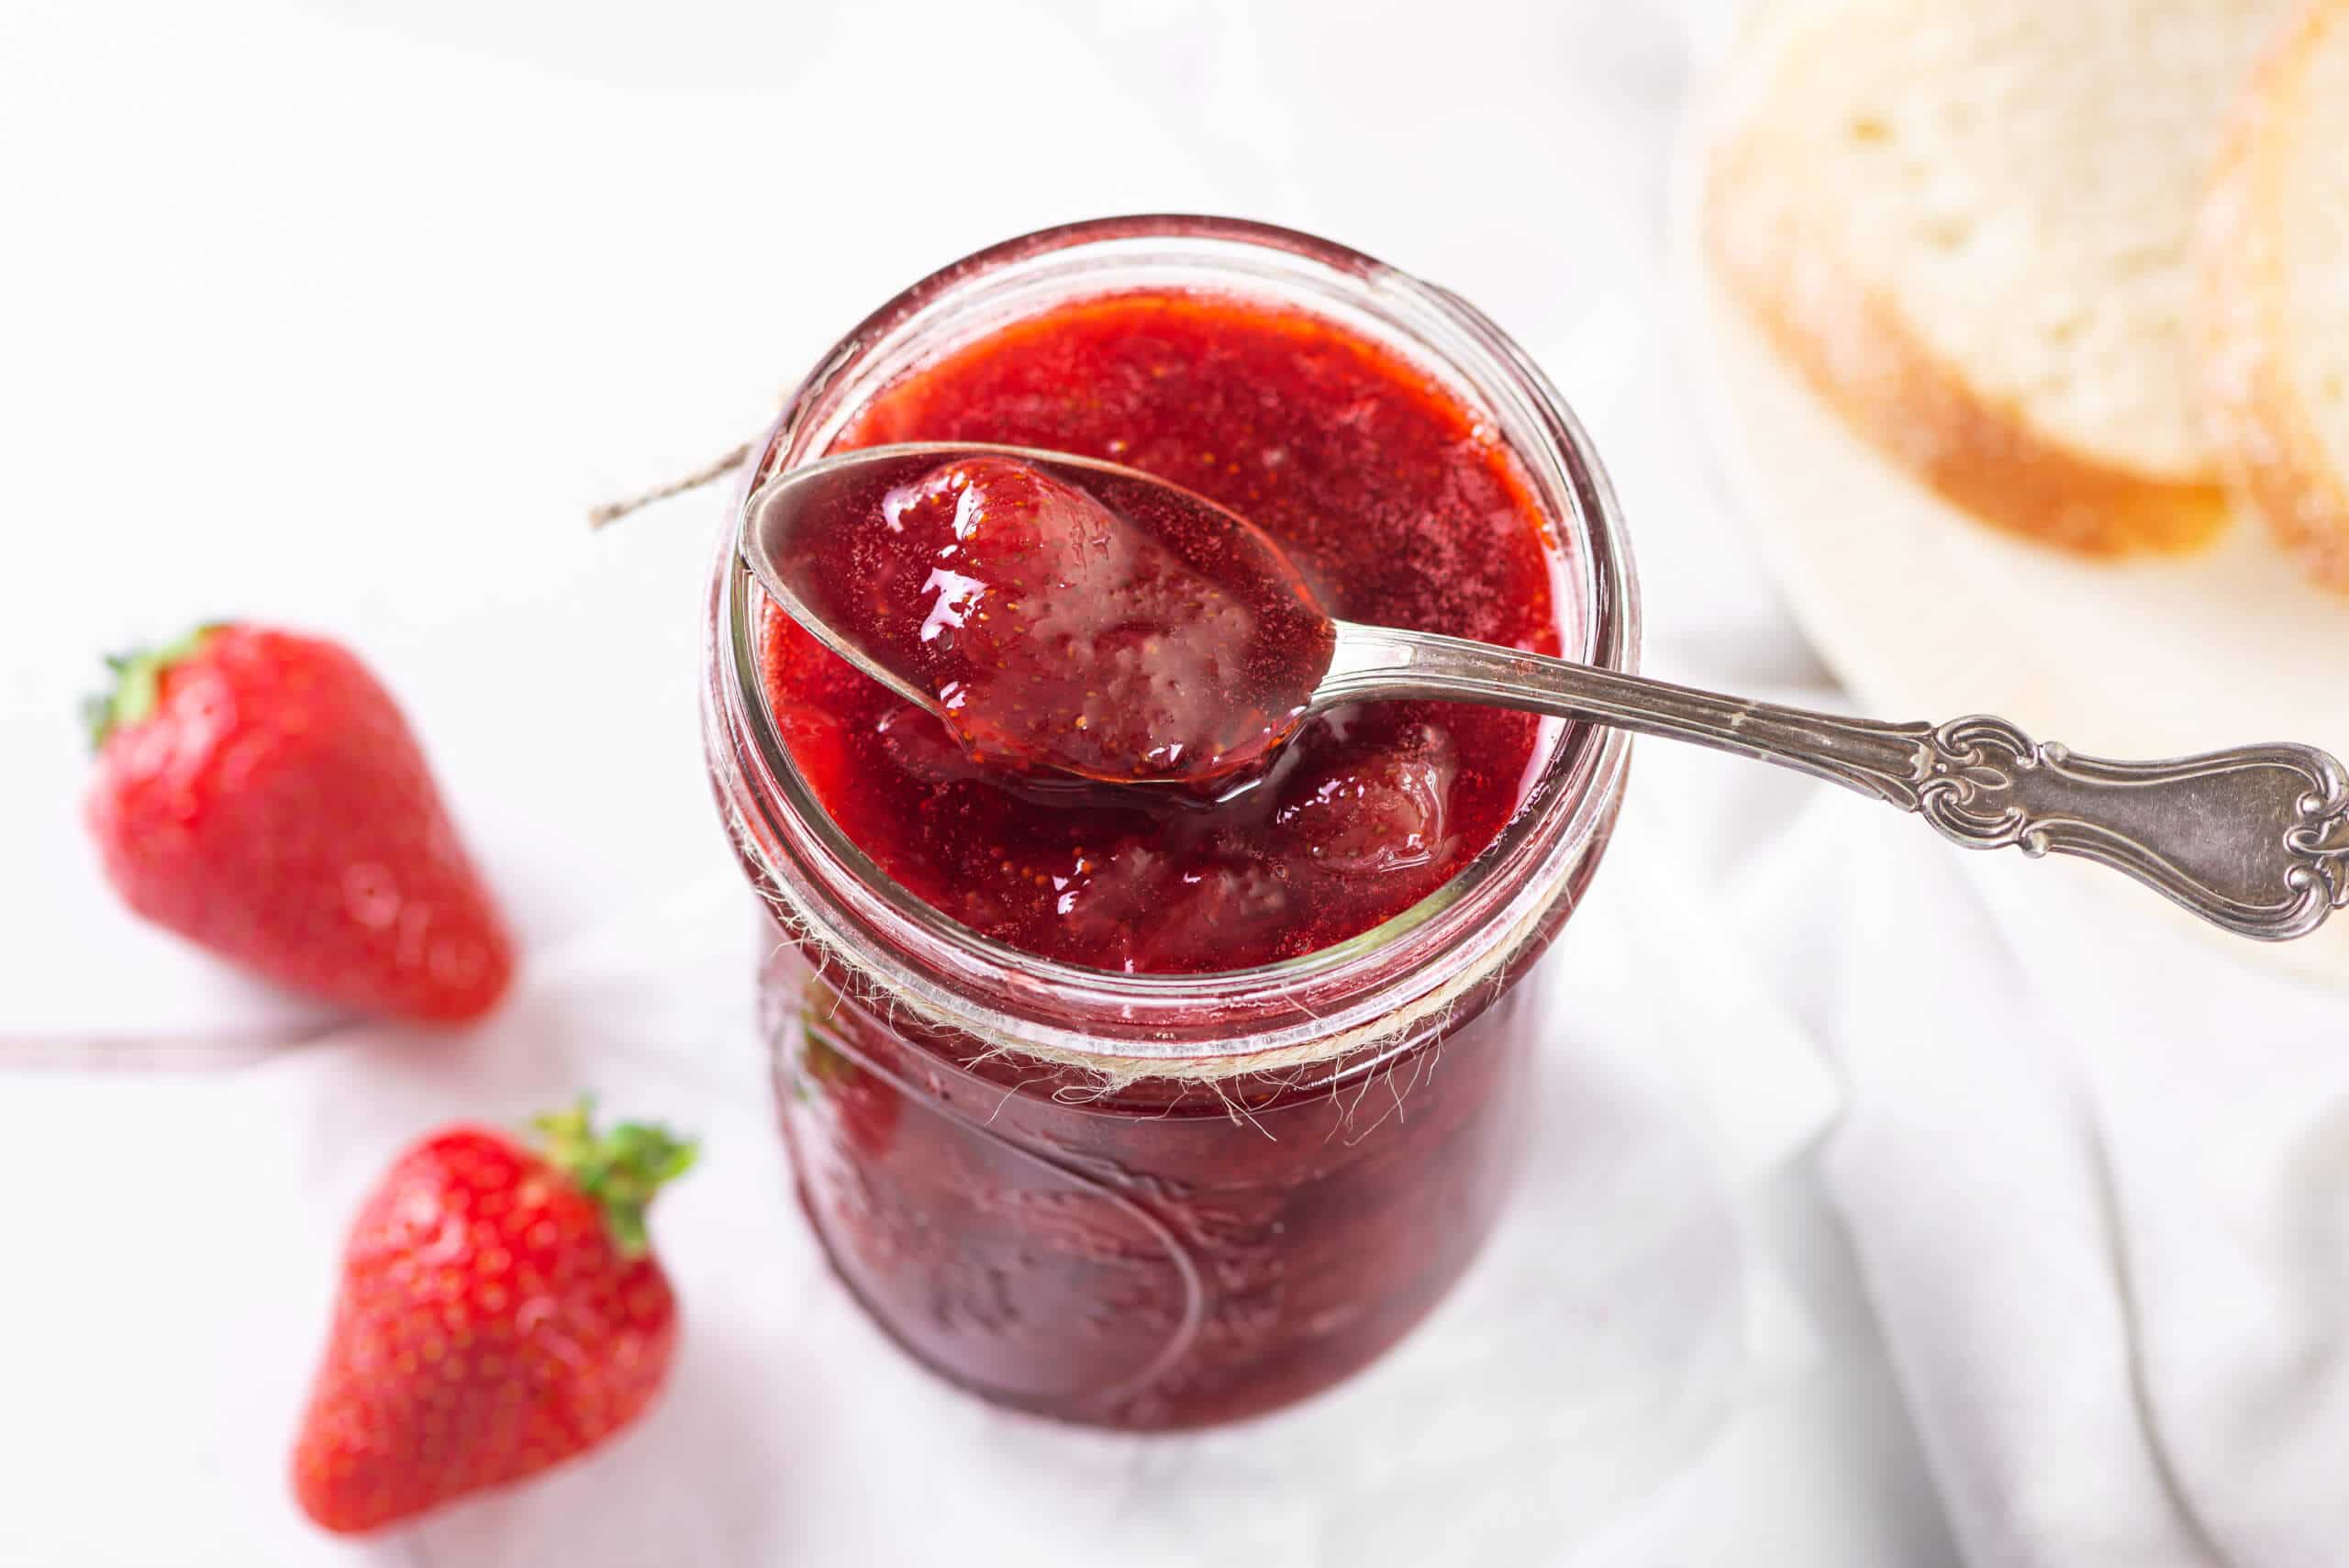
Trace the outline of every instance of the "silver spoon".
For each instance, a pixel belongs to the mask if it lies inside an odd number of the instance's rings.
[[[1921,816],[1951,841],[1974,850],[2017,846],[2027,855],[2072,854],[2121,870],[2217,926],[2256,940],[2302,937],[2349,902],[2349,774],[2330,752],[2293,742],[2254,745],[2160,762],[2117,762],[2076,755],[2056,742],[2036,743],[2007,719],[1976,714],[1942,723],[1889,724],[1780,706],[1456,638],[1335,620],[1333,657],[1306,705],[1305,715],[1344,704],[1395,699],[1457,701],[1538,712],[1701,745],[1806,772]],[[865,674],[943,718],[939,698],[877,659],[845,630],[813,613],[780,564],[841,487],[916,459],[935,464],[982,454],[1013,459],[1076,484],[1148,484],[1208,509],[1212,505],[1128,467],[1055,452],[966,443],[907,443],[846,453],[777,474],[756,488],[744,506],[739,550],[752,574],[793,618]]]

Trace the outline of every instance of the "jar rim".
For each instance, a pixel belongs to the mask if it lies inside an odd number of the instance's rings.
[[[1518,810],[1490,843],[1436,890],[1374,928],[1308,953],[1251,968],[1188,973],[1128,973],[1044,958],[985,936],[933,906],[889,876],[830,819],[784,743],[759,671],[756,586],[734,553],[743,506],[767,473],[822,455],[844,414],[843,380],[978,288],[1101,274],[1097,294],[1119,292],[1106,273],[1152,254],[1226,274],[1206,287],[1245,295],[1249,281],[1329,292],[1301,308],[1343,318],[1340,302],[1387,329],[1378,339],[1439,375],[1491,415],[1564,537],[1562,554],[1579,595],[1580,644],[1569,655],[1620,671],[1636,669],[1640,617],[1635,573],[1614,494],[1586,432],[1549,380],[1496,325],[1459,296],[1348,248],[1302,232],[1241,219],[1190,215],[1142,215],[1059,225],[989,246],[926,276],[882,306],[825,353],[751,451],[723,533],[712,591],[705,718],[714,759],[728,747],[732,799],[720,788],[737,837],[788,850],[792,866],[766,865],[786,886],[794,918],[918,1005],[933,1004],[943,1016],[986,1012],[982,1031],[1044,1045],[1064,1055],[1156,1059],[1253,1055],[1375,1020],[1408,1000],[1396,988],[1436,957],[1495,945],[1526,923],[1511,895],[1534,894],[1542,907],[1609,817],[1629,759],[1628,733],[1586,724],[1566,725]],[[865,373],[874,390],[907,367],[883,363]],[[1084,1013],[1080,1030],[1057,1021]]]

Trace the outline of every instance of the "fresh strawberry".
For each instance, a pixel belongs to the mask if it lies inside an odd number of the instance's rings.
[[[99,762],[86,812],[109,879],[135,912],[278,983],[354,1009],[437,1022],[466,1021],[489,1010],[512,977],[513,949],[489,895],[457,840],[421,753],[390,695],[346,650],[324,640],[245,625],[207,626],[173,646],[110,661],[116,683],[89,706]]]
[[[545,1146],[536,1153],[495,1130],[462,1127],[438,1133],[399,1158],[362,1209],[348,1244],[331,1336],[294,1452],[294,1488],[304,1509],[325,1529],[351,1534],[407,1518],[461,1495],[523,1478],[598,1444],[644,1411],[665,1378],[678,1333],[674,1296],[646,1240],[644,1209],[661,1185],[690,1166],[696,1148],[656,1128],[627,1123],[598,1138],[586,1103],[537,1120]]]

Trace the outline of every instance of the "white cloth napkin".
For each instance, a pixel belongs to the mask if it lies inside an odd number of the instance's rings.
[[[2003,865],[1983,876],[2003,917],[2003,938],[1960,893],[1958,869],[1923,836],[1820,807],[1792,840],[1813,866],[1842,865],[1841,941],[1820,960],[1835,967],[1839,997],[1826,1032],[1853,1082],[1853,1105],[1831,1146],[1829,1168],[1962,1540],[1981,1565],[2322,1567],[2349,1560],[2349,1496],[2339,1470],[2349,1441],[2349,1058],[2343,1053],[2343,1000],[2234,963],[2166,921],[2109,902],[2106,890]],[[1930,923],[1891,905],[1925,895]]]
[[[1754,1029],[1683,1028],[1684,1048],[1719,1060],[1725,1040],[1806,1034],[1835,1069],[1848,1100],[1823,1162],[1959,1544],[1976,1568],[2096,1568],[2102,1564],[2310,1568],[2349,1562],[2349,1493],[2338,1473],[2349,1438],[2349,1057],[2342,1044],[2349,1001],[2246,962],[2110,873],[2070,862],[1966,853],[1872,802],[1649,746],[1637,781],[1677,823],[1708,891],[1651,883],[1646,896],[1699,915],[1753,984],[1731,991],[1733,1007],[1759,990],[1775,1001]],[[1568,374],[1641,530],[1655,672],[1830,708],[1848,706],[1830,689],[1769,688],[1805,674],[1774,614],[1734,508],[1687,456],[1674,370],[1657,364],[1645,329],[1629,325]]]

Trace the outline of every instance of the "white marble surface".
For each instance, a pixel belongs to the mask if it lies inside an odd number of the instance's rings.
[[[1220,210],[1330,233],[1475,298],[1553,372],[1613,459],[1646,574],[1651,669],[1752,689],[1819,680],[1715,495],[1691,419],[1659,273],[1667,145],[1686,73],[1679,11],[1640,5],[1028,4],[630,8],[409,1],[107,6],[17,0],[0,16],[0,491],[17,514],[0,591],[0,1094],[39,1195],[14,1246],[32,1287],[0,1291],[0,1562],[670,1562],[1090,1560],[1423,1562],[1470,1544],[1489,1563],[1935,1564],[1955,1562],[1838,1230],[1800,1147],[1833,1095],[1798,1041],[1748,1041],[1687,1011],[1735,1005],[1755,975],[1655,967],[1694,940],[1653,888],[1740,856],[1792,810],[1791,784],[1660,747],[1642,753],[1637,809],[1557,978],[1576,1011],[1549,1082],[1559,1106],[1610,1106],[1605,1137],[1559,1140],[1493,1260],[1403,1357],[1297,1418],[1158,1446],[1090,1442],[979,1410],[882,1349],[820,1273],[783,1202],[737,980],[749,941],[705,796],[690,693],[711,509],[682,503],[591,542],[584,506],[698,461],[751,430],[829,339],[901,284],[976,245],[1051,221],[1125,210]],[[260,1065],[161,1073],[26,1067],[35,1052],[105,1063],[139,1040],[233,1043],[317,1021],[127,918],[98,883],[74,819],[83,767],[72,710],[101,650],[227,613],[330,628],[362,649],[403,696],[534,955],[520,1003],[483,1039],[446,1044],[358,1030]],[[562,1478],[371,1548],[339,1547],[294,1520],[278,1484],[285,1414],[306,1372],[341,1215],[399,1140],[453,1114],[503,1115],[585,1073],[705,1127],[717,1152],[661,1218],[694,1326],[677,1388],[645,1433]]]

